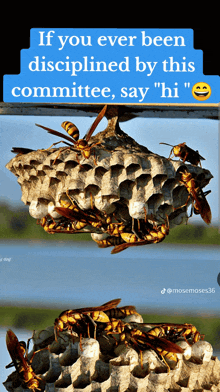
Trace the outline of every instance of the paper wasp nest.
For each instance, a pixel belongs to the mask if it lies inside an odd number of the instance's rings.
[[[68,334],[64,333],[58,343],[54,341],[53,327],[49,327],[43,331],[35,332],[34,341],[37,349],[45,347],[50,343],[49,350],[42,350],[35,355],[32,365],[34,371],[42,380],[38,390],[50,392],[113,392],[117,391],[124,392],[130,391],[135,392],[149,391],[162,392],[170,391],[179,392],[211,391],[216,392],[220,391],[220,362],[217,358],[212,356],[212,347],[208,342],[202,341],[194,343],[190,351],[186,349],[183,354],[179,354],[178,361],[168,372],[166,366],[152,349],[142,352],[143,362],[141,366],[140,354],[133,348],[120,345],[115,348],[115,357],[108,355],[107,351],[103,354],[103,347],[98,341],[92,338],[83,338],[80,345],[77,337],[74,344]],[[14,371],[4,383],[6,390],[13,392],[24,392],[28,390],[23,388],[18,381],[19,375]],[[184,350],[188,343],[182,341]]]
[[[91,150],[90,158],[84,158],[81,153],[67,147],[53,148],[46,150],[39,150],[17,155],[5,166],[17,176],[22,192],[22,201],[29,206],[30,214],[37,219],[41,219],[52,211],[53,207],[60,207],[61,200],[72,200],[77,203],[78,207],[85,212],[94,208],[101,214],[114,215],[115,220],[131,227],[132,218],[137,219],[148,220],[156,224],[162,224],[168,215],[170,228],[186,222],[188,216],[185,204],[189,195],[185,185],[181,183],[181,173],[185,170],[195,176],[201,189],[207,185],[212,177],[211,173],[207,170],[198,166],[186,163],[176,159],[171,160],[150,151],[136,142],[119,128],[117,116],[111,118],[106,130],[90,138],[90,143],[96,144]],[[91,227],[84,230],[103,235],[103,229]]]

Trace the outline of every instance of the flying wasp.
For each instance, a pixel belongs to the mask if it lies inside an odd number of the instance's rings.
[[[192,211],[194,210],[195,215],[196,214],[200,214],[205,223],[210,224],[211,222],[212,216],[210,207],[205,196],[211,191],[208,191],[204,193],[191,173],[185,171],[181,173],[181,180],[180,182],[184,184],[186,187],[189,194],[189,196],[185,204],[186,205],[187,205],[190,198],[192,199]]]
[[[62,127],[67,131],[67,133],[72,136],[70,137],[59,132],[43,126],[42,125],[36,124],[38,126],[48,131],[48,133],[55,135],[59,137],[63,138],[71,143],[71,144],[70,144],[65,141],[61,141],[64,143],[68,145],[70,147],[66,147],[68,148],[72,147],[72,145],[74,146],[73,150],[77,152],[81,152],[84,158],[89,158],[91,154],[91,149],[95,146],[101,143],[101,142],[89,144],[88,143],[91,137],[97,126],[104,116],[107,108],[106,104],[98,115],[90,128],[86,134],[82,139],[79,139],[78,133],[75,129],[73,124],[67,121],[62,123]],[[55,145],[60,142],[52,144]],[[55,160],[59,157],[57,156]]]
[[[41,390],[39,382],[43,380],[35,374],[31,366],[31,364],[33,357],[28,361],[26,350],[26,346],[25,342],[19,342],[17,337],[12,330],[8,330],[6,336],[6,342],[7,348],[13,362],[5,367],[7,368],[15,365],[16,370],[19,375],[21,379],[23,384],[34,392],[37,390]]]
[[[54,324],[54,328],[55,340],[57,340],[58,333],[67,330],[71,332],[75,326],[76,330],[80,332],[84,328],[85,324],[88,325],[86,316],[92,322],[95,328],[94,334],[96,334],[96,322],[106,323],[109,322],[109,317],[105,313],[106,310],[116,307],[120,303],[121,299],[114,299],[100,306],[96,307],[78,308],[80,309],[69,310],[63,311],[55,321]],[[89,336],[89,331],[87,331],[87,332]]]
[[[170,154],[168,159],[171,159],[172,152],[173,153],[175,157],[179,157],[183,162],[184,164],[186,160],[187,161],[196,166],[199,164],[201,167],[201,160],[206,160],[198,153],[197,149],[196,151],[187,146],[186,143],[181,143],[177,145],[174,146],[166,143],[159,143],[162,144],[167,145],[172,147]]]

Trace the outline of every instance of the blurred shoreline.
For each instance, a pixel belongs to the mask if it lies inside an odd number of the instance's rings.
[[[29,215],[28,207],[17,207],[17,210],[9,204],[4,202],[0,203],[0,242],[3,240],[40,240],[51,241],[64,240],[65,242],[70,241],[91,241],[91,237],[89,233],[84,233],[75,235],[57,234],[52,235],[45,232],[39,224],[37,226],[37,221]],[[188,244],[211,245],[220,245],[220,231],[218,225],[212,224],[210,226],[204,225],[201,218],[201,223],[193,223],[189,220],[187,225],[180,225],[171,230],[164,243]]]

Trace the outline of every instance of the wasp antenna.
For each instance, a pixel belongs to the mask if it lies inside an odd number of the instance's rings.
[[[158,144],[162,144],[167,145],[173,147],[175,147],[173,145],[166,143],[161,142],[161,143]]]

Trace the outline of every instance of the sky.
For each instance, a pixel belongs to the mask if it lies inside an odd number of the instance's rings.
[[[208,119],[144,118],[136,118],[122,123],[120,123],[121,129],[138,142],[146,147],[153,152],[168,157],[171,149],[171,147],[159,144],[161,142],[168,143],[174,145],[185,142],[191,148],[199,151],[200,155],[204,157],[206,161],[202,161],[202,166],[210,171],[214,177],[205,189],[212,191],[207,197],[212,213],[212,224],[218,224],[219,206],[219,185],[218,181],[219,173],[219,121]],[[34,125],[37,123],[61,132],[65,133],[61,127],[61,123],[66,120],[74,122],[80,130],[81,137],[83,137],[94,121],[94,117],[72,117],[56,116],[52,117],[46,116],[0,116],[0,135],[1,159],[0,163],[1,177],[1,183],[0,200],[15,206],[22,206],[21,197],[21,190],[19,185],[15,176],[4,167],[15,155],[11,151],[11,147],[24,147],[34,149],[46,148],[50,147],[52,143],[59,141],[57,137],[49,134],[44,130]],[[104,118],[99,124],[94,134],[105,129],[108,121]],[[194,216],[190,220],[191,224],[195,222],[203,224],[200,216]]]

